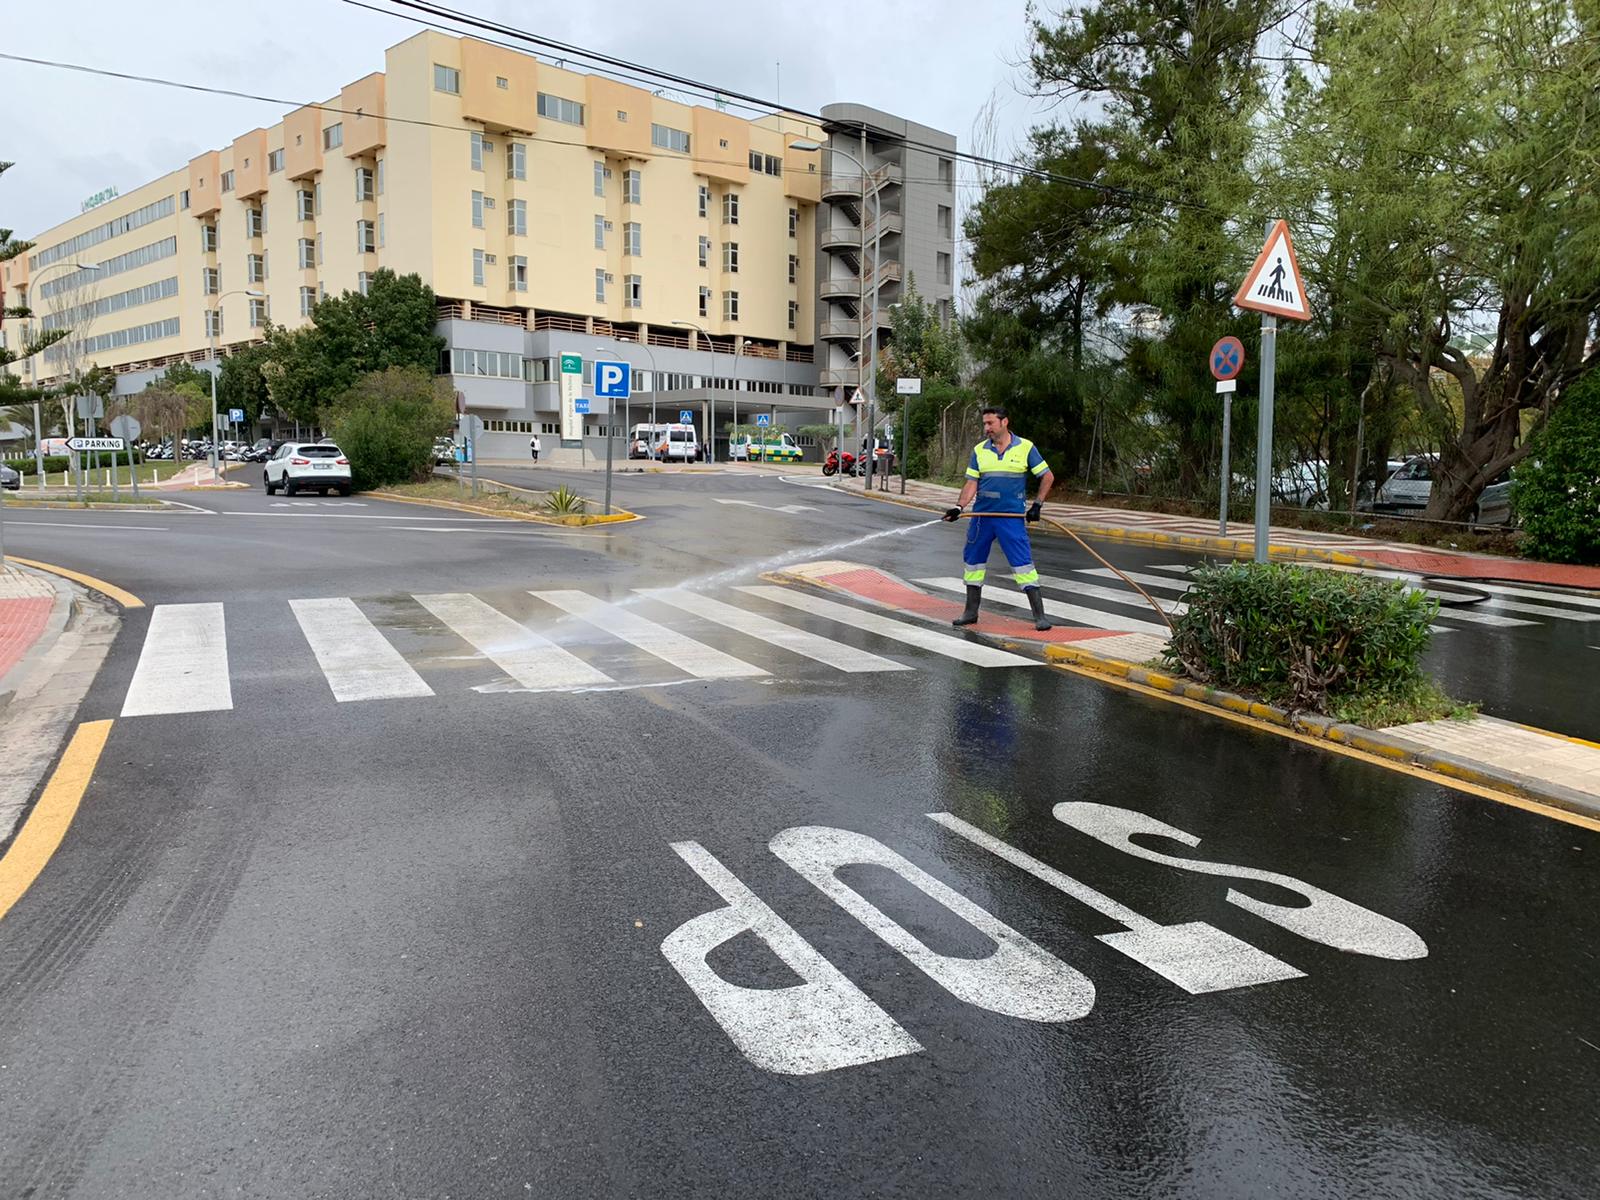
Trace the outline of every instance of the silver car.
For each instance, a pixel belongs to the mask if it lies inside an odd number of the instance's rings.
[[[1414,515],[1421,515],[1430,500],[1433,474],[1437,468],[1437,457],[1420,454],[1409,459],[1379,488],[1373,507],[1375,511]],[[1503,476],[1486,486],[1480,496],[1469,523],[1475,526],[1499,526],[1513,523],[1510,499],[1512,483],[1509,476]]]
[[[0,464],[0,488],[13,491],[21,491],[21,476],[19,472],[8,466]]]

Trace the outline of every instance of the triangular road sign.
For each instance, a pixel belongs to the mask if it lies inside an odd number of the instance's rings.
[[[1234,306],[1292,319],[1310,320],[1311,312],[1286,221],[1280,219],[1271,230],[1245,281],[1234,298]]]

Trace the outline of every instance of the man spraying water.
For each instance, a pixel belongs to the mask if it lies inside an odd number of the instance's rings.
[[[951,623],[962,627],[978,621],[986,564],[994,541],[998,539],[1016,582],[1028,598],[1037,630],[1049,629],[1025,523],[1036,522],[1055,479],[1038,450],[1029,440],[1012,435],[1006,408],[992,405],[981,410],[986,439],[973,449],[957,505],[946,512],[943,520],[957,522],[964,508],[976,498],[963,556],[966,599],[964,612]],[[1031,506],[1026,505],[1026,481],[1029,474],[1039,478],[1038,493]]]

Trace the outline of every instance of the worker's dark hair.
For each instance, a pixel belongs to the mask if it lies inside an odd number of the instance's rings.
[[[980,409],[980,416],[991,414],[1002,420],[1009,420],[1009,415],[1007,410],[1004,406],[998,405],[989,405]]]

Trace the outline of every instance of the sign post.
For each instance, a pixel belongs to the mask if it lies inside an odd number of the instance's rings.
[[[1223,399],[1223,417],[1221,451],[1221,472],[1219,518],[1219,536],[1226,537],[1231,480],[1230,446],[1231,436],[1231,399],[1237,385],[1237,376],[1244,364],[1244,347],[1238,338],[1230,336],[1220,339],[1210,351],[1210,370],[1217,382],[1216,391]]]
[[[1261,563],[1268,561],[1270,545],[1270,514],[1277,317],[1308,321],[1311,315],[1288,227],[1284,219],[1269,223],[1265,244],[1235,297],[1234,306],[1262,312],[1255,515],[1254,561]]]
[[[134,497],[139,497],[138,479],[138,470],[133,457],[134,452],[132,443],[139,437],[142,427],[136,418],[127,414],[122,414],[113,419],[109,425],[113,435],[124,440],[127,445],[128,460],[130,469],[130,479]],[[115,469],[115,456],[112,462]]]
[[[582,390],[583,356],[577,353],[560,353],[559,359],[561,443],[564,448],[580,448],[580,465],[583,461],[583,419],[576,406]]]
[[[595,397],[609,400],[609,419],[607,424],[605,493],[604,508],[605,515],[610,515],[612,502],[613,448],[615,425],[616,400],[628,401],[631,396],[631,364],[625,361],[596,361],[594,365]]]
[[[922,382],[921,377],[899,377],[896,381],[896,393],[905,398],[902,402],[902,439],[900,448],[901,479],[900,484],[900,494],[904,495],[906,491],[908,450],[909,450],[909,411],[911,403],[910,397],[920,395]]]
[[[465,456],[470,467],[471,485],[471,494],[475,499],[478,494],[478,482],[476,466],[476,441],[483,431],[483,420],[474,414],[463,414],[460,419],[465,445]]]

